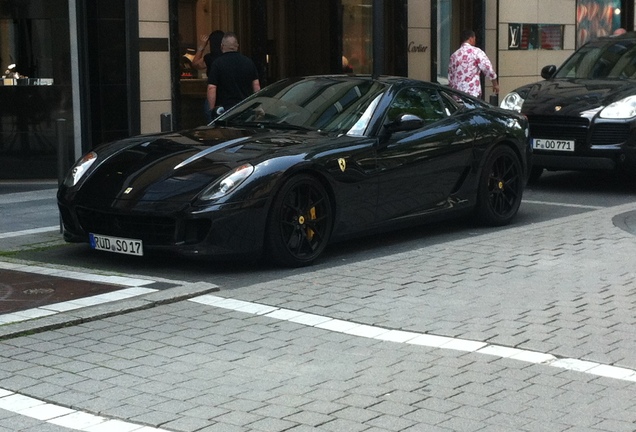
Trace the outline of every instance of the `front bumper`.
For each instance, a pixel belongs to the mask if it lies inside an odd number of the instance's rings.
[[[167,251],[190,256],[257,256],[262,251],[267,214],[264,200],[254,202],[220,206],[212,206],[202,209],[188,207],[178,212],[164,213],[156,211],[150,213],[141,211],[106,208],[88,208],[58,201],[64,229],[64,239],[68,242],[79,243],[89,243],[89,233],[142,240],[144,245],[144,251]]]
[[[595,170],[636,169],[636,148],[625,146],[616,146],[610,149],[605,148],[601,149],[587,149],[586,151],[573,154],[566,154],[562,152],[552,152],[534,151],[532,158],[534,166],[540,167],[552,170]]]
[[[533,150],[533,166],[556,170],[613,170],[619,168],[636,168],[636,123],[629,119],[625,120],[590,119],[583,117],[552,115],[528,115],[531,139],[540,138],[546,140],[566,140],[575,142],[575,151]]]

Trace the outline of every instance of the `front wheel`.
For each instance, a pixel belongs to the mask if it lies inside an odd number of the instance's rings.
[[[333,222],[331,204],[327,192],[320,182],[312,176],[303,174],[292,177],[284,183],[275,198],[269,216],[266,235],[266,249],[269,259],[274,262],[285,266],[298,267],[311,264],[323,251],[329,242]]]
[[[492,226],[499,226],[508,224],[516,214],[521,202],[524,185],[523,170],[517,154],[510,148],[505,146],[501,146],[494,149],[488,157],[481,174],[478,189],[476,212],[477,219],[481,224]]]

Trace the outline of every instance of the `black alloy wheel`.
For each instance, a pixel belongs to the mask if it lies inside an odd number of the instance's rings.
[[[521,203],[524,185],[523,172],[518,156],[512,149],[506,146],[499,146],[489,155],[482,171],[478,191],[476,213],[478,221],[484,225],[495,226],[500,226],[508,224],[516,214]]]
[[[298,267],[311,264],[323,251],[329,242],[333,222],[331,203],[327,192],[320,182],[310,175],[302,174],[293,177],[286,181],[276,196],[271,209],[267,226],[266,239],[266,249],[269,259],[278,264],[291,267]]]

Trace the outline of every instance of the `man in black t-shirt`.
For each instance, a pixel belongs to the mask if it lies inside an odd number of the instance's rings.
[[[213,111],[218,107],[222,107],[227,110],[253,93],[260,90],[260,85],[257,68],[251,59],[238,52],[238,39],[234,33],[229,32],[224,35],[221,44],[223,54],[212,63],[208,77],[207,96],[209,104]]]

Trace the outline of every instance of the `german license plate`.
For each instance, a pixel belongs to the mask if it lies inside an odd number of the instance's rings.
[[[92,249],[117,253],[139,256],[143,256],[143,244],[142,240],[106,236],[97,234],[90,233],[89,236],[90,245]]]
[[[575,148],[575,140],[565,140],[543,139],[533,139],[533,149],[542,150],[561,151],[565,151],[574,152]]]

